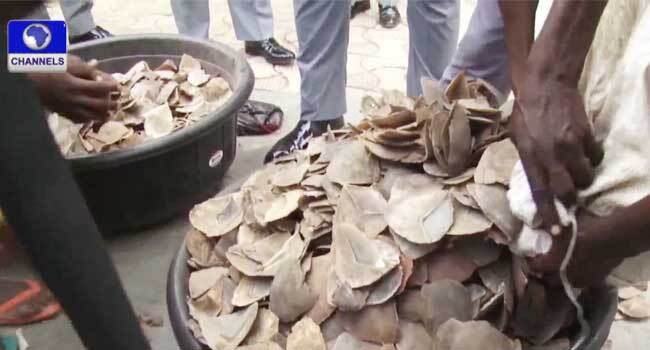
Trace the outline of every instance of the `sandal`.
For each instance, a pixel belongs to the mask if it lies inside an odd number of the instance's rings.
[[[10,280],[0,279],[0,326],[12,326],[23,325],[42,321],[53,317],[61,312],[61,308],[48,289],[42,287],[41,283],[34,280]]]

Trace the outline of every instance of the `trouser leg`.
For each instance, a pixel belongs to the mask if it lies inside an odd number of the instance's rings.
[[[509,75],[507,49],[506,47],[504,25],[499,6],[498,0],[482,0],[477,2],[477,7],[473,14],[466,32],[450,65],[445,71],[441,82],[446,85],[461,71],[465,71],[470,76],[481,78],[493,85],[504,95],[496,98],[502,99],[508,95],[511,89],[511,84]]]
[[[243,41],[258,41],[267,39],[273,37],[274,30],[273,27],[273,15],[270,0],[229,0],[229,5],[234,29],[237,39]]]
[[[93,0],[60,0],[60,4],[63,14],[68,25],[69,35],[73,37],[85,34],[95,28],[96,26],[92,13],[93,4]]]
[[[180,34],[191,36],[196,38],[207,39],[209,38],[210,23],[210,11],[209,0],[171,0],[171,5],[177,27]]]
[[[24,18],[26,19],[50,19],[50,17],[45,5],[41,4],[34,8],[35,9]]]
[[[378,3],[383,6],[385,7],[388,6],[397,6],[399,2],[399,0],[378,0]]]
[[[455,51],[458,39],[460,8],[459,0],[408,0],[407,15],[409,27],[409,54],[407,76],[407,95],[412,96],[421,96],[421,86],[420,81],[423,76],[439,80],[450,61]]]
[[[301,120],[317,121],[330,120],[342,116],[346,111],[346,101],[345,97],[346,83],[347,50],[349,39],[349,32],[350,0],[294,0],[294,6],[299,47],[297,62],[301,76]]]

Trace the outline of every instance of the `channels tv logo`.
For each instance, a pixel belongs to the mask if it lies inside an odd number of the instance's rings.
[[[8,39],[8,71],[17,73],[24,72],[65,72],[67,68],[67,28],[64,21],[39,20],[13,20],[9,22],[7,31]]]

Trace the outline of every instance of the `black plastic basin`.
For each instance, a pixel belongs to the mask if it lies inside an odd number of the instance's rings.
[[[145,60],[153,69],[167,59],[173,59],[178,63],[182,54],[189,54],[201,61],[204,69],[211,74],[219,74],[230,83],[234,93],[230,100],[199,122],[165,137],[147,142],[133,148],[92,155],[73,157],[69,160],[90,209],[103,233],[128,231],[162,221],[182,212],[218,191],[222,178],[234,159],[236,151],[236,125],[237,111],[248,100],[254,85],[253,72],[244,57],[225,45],[176,35],[146,35],[120,36],[111,39],[95,41],[72,46],[70,52],[86,60],[95,59],[99,60],[99,68],[110,73],[125,72],[138,61]]]
[[[199,343],[188,328],[187,323],[190,317],[186,302],[187,295],[189,295],[188,286],[190,271],[187,261],[189,256],[184,242],[171,264],[168,275],[167,288],[167,304],[171,325],[179,346],[181,350],[209,350],[209,348]],[[588,298],[581,301],[585,307],[586,317],[591,327],[592,333],[588,341],[580,347],[573,350],[600,350],[607,339],[617,310],[618,300],[618,295],[616,287],[603,287],[603,288],[590,291]]]

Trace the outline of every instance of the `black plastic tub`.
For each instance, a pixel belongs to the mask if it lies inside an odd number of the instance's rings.
[[[188,328],[187,323],[190,317],[185,298],[189,295],[188,284],[190,270],[187,261],[189,257],[185,244],[183,243],[171,264],[168,275],[167,286],[167,304],[171,325],[179,346],[180,350],[209,350],[209,348],[199,343]],[[584,345],[573,350],[601,350],[608,337],[618,307],[618,295],[616,287],[605,287],[590,291],[589,297],[581,301],[586,306],[585,311],[587,319],[591,327],[592,333]]]
[[[132,148],[93,155],[73,157],[69,160],[90,209],[100,229],[105,233],[128,231],[150,225],[168,219],[217,192],[223,177],[234,159],[236,151],[236,125],[237,111],[248,100],[254,85],[253,73],[245,58],[225,45],[176,35],[155,35],[121,36],[72,46],[70,52],[86,60],[95,59],[99,60],[99,68],[107,72],[125,72],[138,61],[145,60],[153,69],[167,59],[173,59],[178,63],[182,54],[188,54],[200,60],[205,70],[211,74],[219,74],[230,83],[233,93],[231,99],[197,123],[159,139],[150,141]]]

